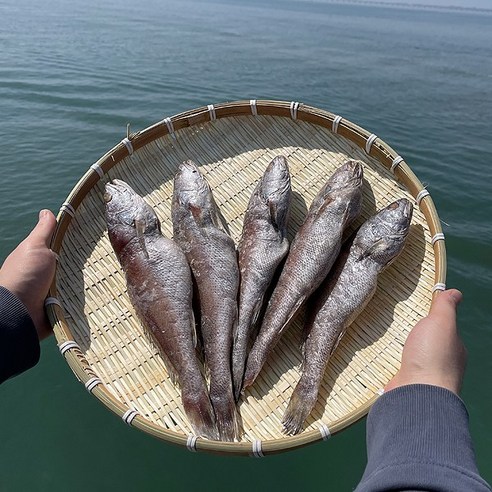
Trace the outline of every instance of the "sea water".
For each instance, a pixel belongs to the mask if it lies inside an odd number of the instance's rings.
[[[483,477],[492,482],[492,389],[490,385],[492,336],[490,300],[492,296],[491,166],[492,142],[492,11],[434,8],[287,0],[219,1],[179,0],[115,1],[3,0],[0,6],[0,172],[0,258],[4,258],[33,227],[39,208],[57,210],[76,182],[91,164],[125,136],[128,122],[133,132],[171,115],[206,104],[250,98],[294,100],[334,112],[377,134],[402,155],[431,193],[443,222],[448,256],[448,285],[462,289],[465,298],[459,313],[460,332],[468,349],[469,361],[462,395],[467,405],[478,463]],[[0,488],[5,491],[168,490],[353,490],[366,464],[364,420],[323,443],[261,460],[192,454],[126,426],[80,386],[59,354],[53,338],[42,343],[42,357],[38,367],[0,386]]]

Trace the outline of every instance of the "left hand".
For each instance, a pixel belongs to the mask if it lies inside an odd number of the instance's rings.
[[[44,302],[55,274],[56,266],[56,254],[48,248],[56,226],[56,218],[50,210],[40,210],[38,222],[27,238],[22,241],[6,259],[0,270],[0,284],[18,297],[26,307],[32,319],[38,334],[40,341],[53,333],[46,315],[44,307]]]
[[[467,355],[466,350],[459,335],[456,320],[457,308],[462,299],[462,293],[454,288],[438,293],[432,304],[429,314],[418,322],[409,334],[403,350],[401,367],[399,371],[386,387],[385,391],[409,384],[427,384],[446,388],[458,395],[460,390],[465,370]]]

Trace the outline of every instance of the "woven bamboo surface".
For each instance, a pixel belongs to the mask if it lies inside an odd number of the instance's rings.
[[[429,311],[434,287],[443,288],[446,267],[444,241],[431,239],[441,232],[439,220],[430,196],[424,196],[415,208],[407,244],[402,254],[380,277],[376,294],[361,316],[349,329],[329,363],[315,408],[300,435],[288,438],[281,433],[281,419],[300,374],[301,353],[299,348],[302,316],[294,323],[276,347],[251,390],[246,392],[239,406],[244,432],[240,443],[226,443],[188,439],[191,431],[181,403],[179,390],[171,382],[159,354],[145,335],[127,296],[124,276],[109,242],[104,215],[104,184],[113,177],[125,180],[152,205],[161,220],[163,233],[172,237],[170,213],[173,177],[178,164],[190,158],[200,166],[211,186],[215,198],[237,244],[241,233],[243,216],[253,188],[273,157],[281,153],[288,158],[294,195],[289,233],[291,239],[300,225],[313,198],[332,172],[348,158],[361,160],[364,164],[365,181],[362,216],[351,229],[398,197],[420,198],[427,193],[403,160],[389,170],[397,155],[388,145],[346,120],[336,121],[333,114],[306,106],[273,101],[243,102],[197,109],[158,123],[113,148],[92,167],[77,184],[60,211],[53,247],[59,254],[58,270],[50,295],[59,301],[48,306],[56,337],[67,361],[79,379],[110,409],[138,428],[160,438],[196,449],[228,453],[261,455],[302,446],[342,429],[366,414],[379,392],[398,370],[403,346],[411,327]]]

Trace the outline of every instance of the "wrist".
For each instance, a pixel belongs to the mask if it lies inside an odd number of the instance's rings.
[[[450,376],[446,374],[439,374],[419,373],[405,374],[400,371],[388,384],[385,388],[385,391],[389,391],[396,388],[415,384],[421,384],[443,388],[449,390],[458,396],[461,388],[461,380],[455,377]]]

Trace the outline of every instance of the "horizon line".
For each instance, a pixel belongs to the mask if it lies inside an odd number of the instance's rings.
[[[416,2],[414,3],[405,3],[400,1],[368,0],[327,0],[327,3],[344,4],[359,4],[363,5],[381,7],[380,6],[418,9],[431,10],[454,11],[474,13],[483,13],[492,14],[492,8],[480,7],[473,7],[453,5],[442,5],[424,4]],[[319,0],[315,0],[315,4],[319,2]]]

